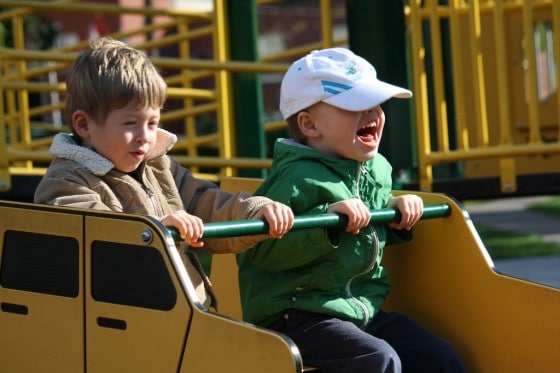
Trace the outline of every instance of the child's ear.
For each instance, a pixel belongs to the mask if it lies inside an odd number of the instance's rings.
[[[89,130],[89,118],[85,111],[81,110],[76,110],[72,115],[72,126],[75,132],[83,139],[89,138],[90,135]]]
[[[310,138],[317,137],[319,134],[312,114],[306,111],[302,111],[298,113],[297,119],[300,130],[305,136],[305,137]]]

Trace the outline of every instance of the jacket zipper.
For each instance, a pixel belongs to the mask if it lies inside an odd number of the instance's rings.
[[[144,182],[142,182],[141,185],[147,195],[150,202],[152,204],[153,210],[157,215],[160,215],[161,213],[158,208],[158,206],[154,198],[155,195],[152,189]]]
[[[362,310],[364,314],[364,320],[359,327],[364,328],[368,324],[371,317],[369,311],[363,302],[353,296],[351,289],[351,284],[354,279],[374,269],[376,265],[378,253],[379,253],[379,239],[376,231],[374,227],[370,224],[368,227],[373,235],[374,237],[374,251],[373,255],[372,260],[365,270],[355,275],[348,280],[345,287],[346,296],[354,301]],[[356,175],[356,188],[355,193],[356,197],[361,199],[359,191],[359,183],[361,174],[367,172],[364,168],[361,162]]]

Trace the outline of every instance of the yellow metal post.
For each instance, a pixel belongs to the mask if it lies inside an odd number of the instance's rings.
[[[235,135],[232,123],[232,109],[230,95],[230,73],[226,70],[220,70],[216,72],[217,93],[219,102],[218,109],[218,120],[220,152],[220,157],[227,159],[234,156],[233,140]],[[214,12],[215,16],[214,23],[215,32],[214,39],[214,59],[219,62],[226,62],[229,58],[229,54],[227,42],[227,33],[228,27],[227,12],[226,8],[228,1],[214,0]],[[230,167],[226,167],[222,173],[222,176],[231,176],[234,170]]]
[[[473,74],[476,96],[474,102],[476,103],[474,108],[476,113],[475,118],[478,124],[477,129],[477,146],[486,146],[488,143],[488,126],[486,106],[486,97],[483,54],[481,48],[481,40],[482,36],[481,25],[481,12],[479,0],[472,0],[469,8],[470,28],[470,35],[472,59]]]
[[[4,100],[2,99],[4,96],[4,89],[2,85],[0,85],[0,133],[3,135],[0,135],[0,191],[8,191],[11,187],[11,178],[9,168],[8,156],[7,151],[7,145],[5,133],[6,133],[6,121],[4,107]]]
[[[413,75],[414,99],[415,104],[414,106],[417,138],[418,160],[418,178],[420,190],[425,191],[431,191],[433,178],[432,171],[432,164],[426,159],[431,151],[430,126],[428,107],[428,89],[427,74],[425,65],[426,55],[426,50],[423,41],[420,12],[422,0],[412,0],[410,4],[408,17],[408,21],[412,30],[418,30],[418,32],[411,32],[410,35],[412,55],[411,56],[411,61],[414,73]]]
[[[432,1],[430,9],[431,49],[432,53],[434,84],[434,98],[436,125],[438,144],[439,149],[445,152],[449,150],[449,136],[447,114],[447,105],[445,97],[444,80],[444,72],[442,50],[441,20],[439,14],[438,1]]]
[[[539,121],[538,102],[536,64],[534,34],[533,13],[532,2],[528,1],[524,1],[523,6],[523,21],[524,37],[523,41],[525,53],[525,62],[527,78],[527,82],[526,86],[529,105],[529,143],[540,143],[539,126]]]

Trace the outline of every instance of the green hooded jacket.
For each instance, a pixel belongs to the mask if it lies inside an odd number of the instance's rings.
[[[239,280],[244,319],[258,325],[267,326],[282,316],[287,309],[296,309],[330,315],[351,321],[362,328],[366,326],[383,304],[390,287],[386,270],[380,264],[385,243],[404,242],[412,238],[411,231],[394,231],[384,226],[375,226],[371,224],[356,235],[346,232],[344,228],[334,229],[319,228],[291,231],[281,239],[266,239],[237,257],[239,268]],[[379,154],[369,161],[363,163],[358,161],[331,157],[288,139],[279,139],[275,145],[273,162],[269,176],[254,195],[263,195],[290,206],[296,216],[327,213],[328,204],[347,199],[360,198],[370,210],[385,208],[392,197],[391,167],[386,158]]]

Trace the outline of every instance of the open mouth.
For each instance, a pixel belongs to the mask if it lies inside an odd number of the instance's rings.
[[[378,137],[377,128],[377,126],[367,126],[358,130],[357,135],[360,139],[360,140],[364,142],[368,142],[377,141]]]

